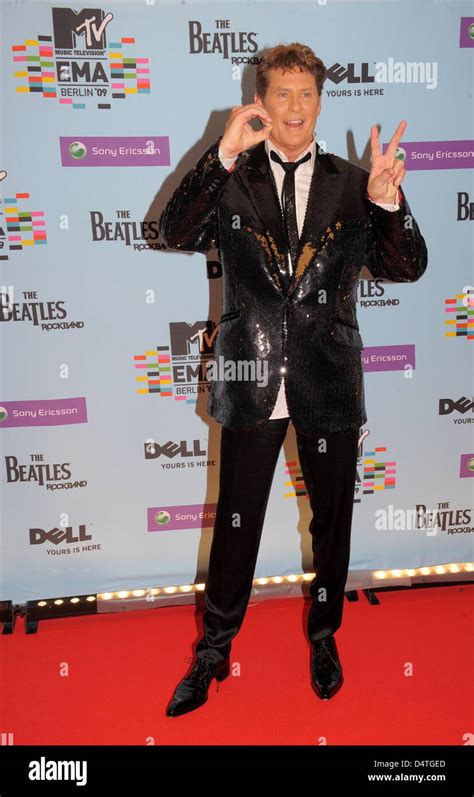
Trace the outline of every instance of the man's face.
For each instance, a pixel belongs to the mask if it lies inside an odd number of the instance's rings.
[[[269,138],[272,143],[287,155],[289,160],[294,160],[311,142],[317,119],[321,109],[321,99],[318,93],[314,77],[308,72],[297,69],[285,72],[281,69],[270,69],[269,74],[269,86],[263,99],[254,94],[254,102],[265,108],[272,120],[273,125]]]

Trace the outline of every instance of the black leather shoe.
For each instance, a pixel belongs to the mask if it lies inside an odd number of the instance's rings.
[[[311,685],[318,697],[327,700],[334,696],[341,687],[343,683],[343,678],[342,667],[339,658],[335,639],[333,635],[329,635],[311,645]]]
[[[229,657],[218,663],[211,662],[202,658],[198,658],[195,662],[188,675],[185,676],[178,685],[166,709],[166,715],[175,717],[191,711],[203,705],[208,700],[208,690],[213,677],[218,681],[222,681],[230,674],[230,664]]]

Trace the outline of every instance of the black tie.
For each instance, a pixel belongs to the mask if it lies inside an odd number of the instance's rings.
[[[285,172],[282,193],[282,203],[287,231],[293,272],[296,267],[296,258],[299,239],[296,211],[295,182],[295,171],[300,164],[307,161],[311,158],[311,152],[309,152],[297,162],[284,162],[274,150],[270,150],[270,156],[272,160],[278,163],[284,168]]]

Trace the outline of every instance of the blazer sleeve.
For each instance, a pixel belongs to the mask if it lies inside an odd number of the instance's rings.
[[[226,170],[219,159],[218,153],[221,135],[217,140],[206,150],[192,169],[188,171],[166,205],[160,216],[159,223],[160,235],[167,248],[205,253],[212,248],[220,248],[217,206],[221,195],[228,181],[234,173]]]
[[[403,191],[400,186],[402,196],[399,209],[394,211],[383,209],[367,200],[369,216],[368,242],[366,256],[366,265],[374,278],[381,278],[396,282],[415,282],[423,275],[427,267],[428,260],[426,243],[412,214]]]

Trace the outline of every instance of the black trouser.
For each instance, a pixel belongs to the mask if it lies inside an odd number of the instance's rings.
[[[270,420],[258,431],[242,432],[222,427],[220,462],[219,492],[205,593],[204,632],[196,647],[197,656],[219,662],[230,653],[231,642],[241,627],[250,596],[268,499],[280,450],[286,435],[289,418]],[[308,623],[308,637],[313,642],[335,632],[342,623],[344,592],[350,556],[350,542],[354,497],[359,429],[335,433],[320,432],[310,437],[296,431],[299,458],[313,516],[310,525],[312,537],[313,567],[316,574],[309,587],[312,600]]]

